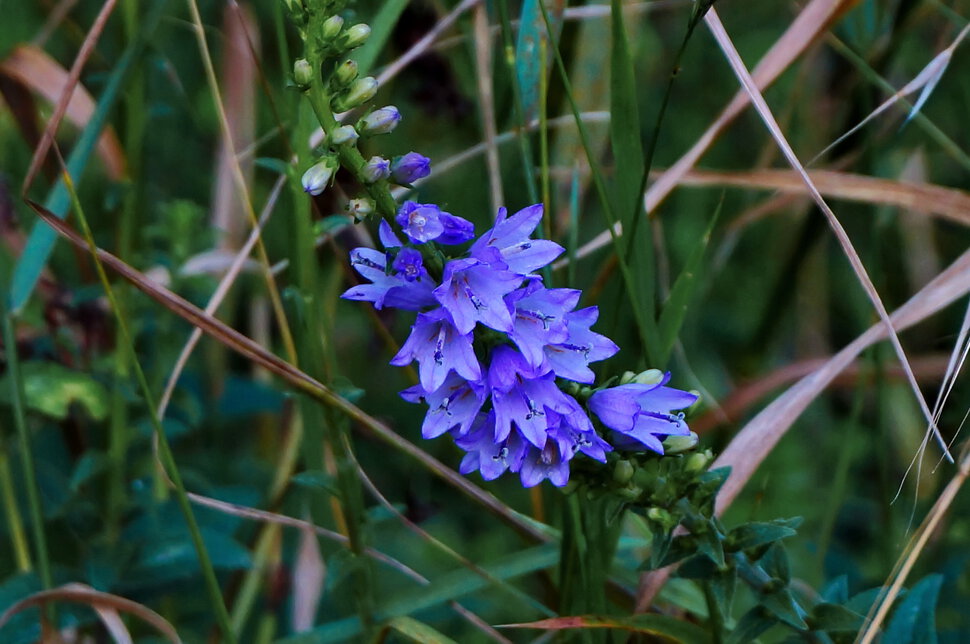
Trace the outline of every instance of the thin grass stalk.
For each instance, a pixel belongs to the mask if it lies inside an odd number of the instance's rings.
[[[126,454],[130,440],[128,411],[124,391],[130,381],[130,374],[126,351],[114,349],[114,379],[111,392],[111,412],[109,426],[108,465],[107,522],[106,530],[112,540],[119,534],[121,518],[126,504]],[[141,177],[141,151],[146,124],[145,81],[142,66],[136,66],[125,95],[125,152],[130,175],[137,179]],[[137,180],[128,185],[118,223],[117,246],[119,258],[125,259],[131,255],[134,223],[141,204],[141,182]],[[139,4],[136,0],[125,0],[121,7],[125,36],[130,43],[137,38],[140,17]],[[120,301],[127,301],[123,290]],[[122,289],[128,290],[127,285],[121,285]]]
[[[486,155],[486,163],[489,179],[489,193],[491,200],[492,212],[496,212],[505,203],[498,150],[496,139],[497,133],[494,102],[494,88],[492,70],[492,49],[489,35],[488,14],[486,5],[482,2],[473,9],[475,63],[484,140],[487,146]]]
[[[241,168],[232,141],[232,137],[219,91],[219,87],[196,0],[186,0],[192,20],[193,29],[199,48],[208,85],[213,95],[213,99],[219,119],[222,136],[230,158],[233,178],[251,227],[257,227],[257,219]],[[295,363],[297,354],[291,331],[283,308],[282,301],[271,270],[268,255],[261,238],[257,240],[257,258],[263,270],[263,276],[266,283],[267,291],[277,322],[284,347],[291,361]]]
[[[593,179],[613,243],[618,262],[630,301],[636,303],[639,299],[629,266],[623,258],[621,242],[616,232],[616,216],[613,211],[603,178],[593,154],[581,113],[573,95],[570,81],[559,49],[558,42],[553,39],[551,21],[544,5],[540,1],[539,6],[542,12],[558,72],[574,117],[579,135],[592,173]],[[648,321],[644,319],[639,306],[632,306],[640,341],[645,349],[655,346],[651,334],[647,329],[647,324],[654,324],[653,320]]]
[[[0,433],[0,495],[2,499],[15,560],[18,571],[25,572],[32,570],[32,566],[26,534],[17,501],[12,474],[10,469],[8,452],[2,433]]]
[[[517,137],[526,186],[530,203],[537,203],[539,199],[533,165],[533,160],[530,138],[525,134],[528,130],[522,99],[522,91],[519,85],[516,69],[515,49],[512,39],[512,28],[509,15],[508,0],[499,0],[496,4],[499,14],[504,50],[504,58],[510,75],[513,94],[513,104],[518,131]]]
[[[44,525],[42,507],[34,463],[31,442],[24,404],[24,393],[14,328],[14,316],[6,310],[2,310],[4,344],[6,348],[7,376],[10,381],[10,397],[12,402],[14,423],[18,435],[25,489],[27,494],[38,571],[43,590],[53,588],[49,553]],[[52,607],[45,607],[44,616],[52,622],[55,618]],[[2,308],[6,309],[7,305],[4,300]]]
[[[148,408],[150,418],[160,449],[161,459],[167,474],[175,486],[177,501],[184,517],[197,555],[211,606],[225,641],[230,644],[236,644],[236,639],[229,622],[229,617],[217,578],[190,503],[167,437],[157,412],[157,407],[146,377],[140,365],[125,314],[118,304],[117,298],[108,278],[106,271],[97,253],[98,249],[69,174],[65,171],[63,175],[64,184],[67,189],[82,232],[94,262],[99,279],[114,313],[119,332],[135,374],[137,383]]]
[[[550,173],[548,104],[548,97],[549,83],[548,74],[544,73],[540,75],[539,96],[539,114],[540,162],[542,202],[544,206],[544,212],[548,214],[542,218],[545,239],[554,239],[552,227],[552,211]],[[548,53],[546,40],[540,40],[539,45],[540,66],[544,71],[547,67],[547,59]],[[551,276],[551,268],[545,267],[548,274],[543,276],[548,284]]]

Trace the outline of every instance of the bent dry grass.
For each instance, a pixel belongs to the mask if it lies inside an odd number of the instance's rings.
[[[970,635],[960,574],[966,546],[966,453],[961,430],[970,406],[966,381],[970,140],[962,123],[967,21],[959,4],[812,0],[796,7],[775,3],[521,1],[198,3],[83,0],[59,3],[0,3],[0,257],[4,326],[0,409],[0,641],[163,640],[168,641],[622,641],[661,637],[682,641],[782,641],[791,634],[816,641],[960,641]],[[516,264],[508,234],[497,259],[469,242],[494,226],[500,206],[512,214],[540,201],[546,212],[536,233],[514,243],[561,250],[554,263]],[[406,275],[475,283],[467,302],[429,295],[422,317],[340,298],[384,284],[383,296],[400,305]],[[487,388],[465,428],[444,427],[398,393],[430,401],[446,376]],[[367,135],[367,111],[389,104],[404,117],[390,134]],[[552,368],[542,355],[577,342],[590,332],[583,360]],[[664,457],[646,449],[682,423],[699,433],[698,443],[664,440]],[[632,404],[629,423],[657,422],[633,450],[619,449]],[[384,272],[356,274],[347,254],[370,248]],[[479,306],[543,320],[528,333]],[[323,159],[330,170],[306,194],[300,177]],[[465,246],[433,245],[439,222]],[[413,336],[447,338],[435,353],[407,340]],[[573,314],[593,305],[599,319],[580,328]],[[384,214],[402,251],[377,224]],[[304,57],[310,76],[292,72]],[[599,455],[600,439],[618,448]]]

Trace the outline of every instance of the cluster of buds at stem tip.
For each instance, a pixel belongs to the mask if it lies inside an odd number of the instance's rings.
[[[398,109],[394,106],[386,106],[371,112],[358,121],[357,128],[361,136],[370,136],[389,133],[395,129],[402,118]]]
[[[351,85],[344,93],[334,98],[330,104],[335,112],[345,112],[359,106],[373,98],[377,91],[378,83],[376,79],[372,77],[366,77],[355,80]]]
[[[305,192],[311,195],[316,196],[322,193],[330,183],[335,173],[339,167],[339,163],[335,156],[328,156],[318,161],[303,174],[301,182]]]

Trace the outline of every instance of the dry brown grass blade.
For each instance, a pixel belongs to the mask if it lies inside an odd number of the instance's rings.
[[[220,233],[219,247],[223,249],[237,249],[242,241],[246,219],[244,207],[235,178],[233,165],[238,163],[246,185],[251,186],[253,171],[253,155],[232,157],[236,150],[245,150],[253,144],[255,136],[256,88],[258,70],[255,61],[259,53],[258,29],[251,13],[247,8],[231,2],[223,9],[223,47],[220,80],[227,127],[219,149],[213,189],[212,223]],[[229,142],[224,141],[227,133],[230,138]],[[251,42],[250,33],[255,38]]]
[[[15,47],[0,63],[0,74],[28,88],[52,104],[59,105],[71,81],[70,73],[45,52],[33,45],[25,44]],[[126,172],[126,161],[122,147],[113,128],[109,126],[104,129],[97,142],[97,153],[102,162],[109,177],[117,182],[123,179]],[[83,128],[94,114],[95,102],[90,93],[77,82],[64,108],[63,116],[76,127]]]
[[[99,591],[81,583],[70,583],[56,588],[32,594],[9,607],[0,617],[0,629],[15,615],[26,608],[43,605],[53,602],[68,602],[86,604],[99,612],[104,609],[132,614],[152,626],[168,640],[174,644],[181,644],[181,640],[173,626],[158,613],[141,604],[119,596]]]
[[[844,228],[817,188],[788,142],[770,109],[723,26],[715,9],[711,8],[706,14],[704,20],[721,49],[743,88],[748,94],[760,117],[786,159],[801,179],[812,198],[826,218],[854,272],[880,318],[887,327],[891,344],[900,361],[915,397],[928,424],[927,432],[933,435],[948,461],[953,462],[952,456],[921,390],[897,333],[893,326],[886,308],[862,261]]]
[[[484,142],[486,146],[486,162],[489,179],[489,192],[491,200],[491,212],[495,212],[505,203],[499,162],[498,147],[496,142],[497,130],[495,117],[492,66],[492,42],[489,34],[488,15],[485,4],[478,4],[474,9],[473,14],[476,75],[481,113]]]
[[[31,186],[38,170],[50,149],[56,131],[66,112],[80,78],[81,71],[92,53],[110,16],[116,5],[117,0],[105,0],[99,12],[92,25],[86,34],[78,53],[64,82],[53,113],[43,134],[39,145],[35,150],[23,184],[22,192],[26,194]]]
[[[226,346],[278,376],[295,388],[344,414],[353,421],[366,428],[383,441],[420,462],[426,468],[494,514],[520,533],[534,540],[546,541],[545,535],[533,526],[519,518],[497,499],[399,435],[390,428],[297,368],[273,354],[236,330],[211,316],[179,296],[148,278],[143,274],[105,250],[97,248],[97,257],[105,265],[157,302]],[[76,246],[88,250],[88,244],[73,228],[36,202],[26,201],[44,222]]]
[[[754,417],[734,438],[711,467],[731,466],[732,473],[719,494],[717,506],[719,513],[728,507],[757,468],[812,400],[866,348],[888,336],[885,324],[877,323],[830,359],[819,369],[802,379]],[[907,328],[935,313],[970,291],[970,251],[967,251],[931,282],[891,315],[894,328],[901,330]]]
[[[907,546],[903,554],[897,562],[889,578],[893,580],[887,592],[878,599],[873,608],[875,613],[871,619],[867,619],[865,627],[857,640],[861,644],[868,644],[877,637],[881,626],[918,558],[944,516],[952,504],[957,494],[970,475],[970,450],[965,450],[959,462],[958,470],[936,501]]]
[[[762,90],[771,85],[828,27],[860,0],[811,0],[751,72],[757,87]],[[644,197],[645,212],[651,214],[679,183],[683,177],[700,159],[718,137],[749,103],[749,99],[745,91],[739,91],[689,151],[685,154],[656,181],[649,188]],[[611,243],[611,231],[605,230],[577,250],[575,257],[580,259]],[[618,224],[614,229],[617,235],[623,231]]]
[[[802,378],[750,420],[712,464],[712,468],[731,467],[731,474],[717,496],[716,512],[720,516],[738,495],[760,465],[811,402],[868,347],[888,336],[886,326],[879,322],[810,374]],[[892,314],[891,318],[896,329],[903,330],[936,313],[970,291],[970,251],[966,251],[938,276]],[[642,575],[636,604],[638,613],[646,610],[672,571],[666,568]]]
[[[739,387],[721,400],[719,409],[709,411],[691,421],[690,426],[693,431],[702,434],[724,423],[737,422],[753,407],[773,392],[798,380],[822,368],[830,358],[826,357],[799,361],[779,368],[758,379]],[[941,354],[914,357],[911,362],[914,372],[922,379],[944,380],[951,357]],[[852,387],[858,384],[861,376],[875,375],[872,369],[863,364],[854,363],[837,375],[829,385]],[[895,366],[884,369],[884,376],[895,380],[904,379],[905,375],[901,368]]]
[[[927,214],[937,216],[970,227],[970,193],[958,189],[928,184],[886,179],[830,170],[814,170],[807,173],[819,192],[826,197],[851,201],[898,207],[906,210],[917,209]],[[707,170],[693,170],[685,174],[681,182],[681,186],[724,186],[781,191],[785,193],[808,195],[809,191],[803,180],[792,170],[758,170],[735,172]]]

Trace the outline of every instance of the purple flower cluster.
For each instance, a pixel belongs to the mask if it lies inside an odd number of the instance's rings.
[[[596,392],[589,398],[589,407],[611,431],[612,446],[598,434],[584,406],[555,383],[557,378],[590,385],[595,380],[590,364],[613,356],[619,349],[609,338],[590,330],[599,315],[596,306],[576,310],[581,293],[574,289],[546,288],[535,271],[550,264],[564,249],[552,241],[531,238],[542,217],[542,205],[529,206],[510,217],[501,208],[493,228],[473,242],[465,255],[445,262],[439,283],[428,273],[421,250],[429,242],[451,246],[473,240],[473,224],[434,205],[406,202],[395,217],[410,244],[404,245],[384,220],[378,233],[386,252],[361,247],[351,252],[352,266],[371,283],[351,287],[342,297],[419,312],[409,337],[391,363],[400,367],[418,361],[419,383],[401,393],[406,400],[429,405],[421,430],[426,439],[449,433],[466,453],[459,470],[465,474],[477,470],[489,481],[508,470],[517,473],[528,488],[547,478],[558,487],[568,482],[570,461],[578,452],[605,463],[606,453],[616,447],[664,452],[659,437],[689,433],[681,417],[670,412],[690,406],[697,396],[662,385],[629,384]]]

